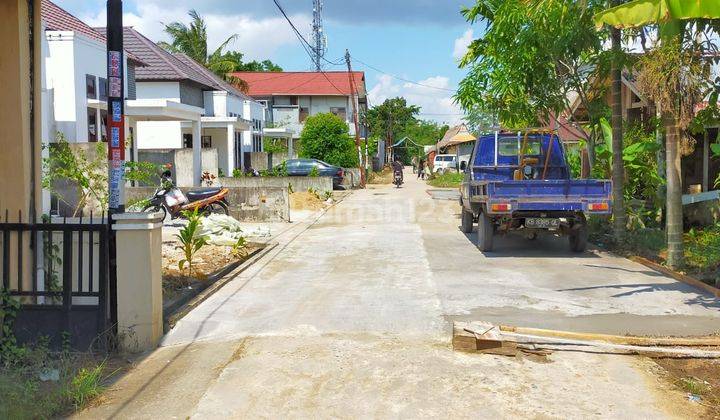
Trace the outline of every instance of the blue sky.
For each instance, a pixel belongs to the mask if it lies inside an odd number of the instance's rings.
[[[324,16],[329,49],[326,57],[332,61],[342,56],[346,48],[359,60],[392,74],[436,88],[410,84],[371,69],[356,61],[354,65],[355,69],[365,71],[371,104],[395,96],[405,96],[411,103],[421,106],[424,113],[421,117],[441,122],[456,123],[460,118],[460,109],[451,102],[452,91],[465,73],[457,67],[457,58],[473,35],[477,37],[478,27],[471,27],[460,15],[461,6],[470,4],[473,0],[325,0]],[[125,24],[134,26],[154,41],[165,39],[161,24],[179,20],[188,22],[187,11],[194,7],[208,22],[210,46],[217,46],[225,38],[235,32],[239,35],[238,41],[231,47],[244,53],[250,59],[270,59],[288,70],[308,70],[313,68],[309,58],[271,0],[247,0],[239,1],[217,0],[125,0]],[[92,25],[105,25],[104,0],[53,0],[60,6]],[[312,0],[278,0],[303,35],[309,38],[312,7]],[[341,69],[327,65],[326,70]]]

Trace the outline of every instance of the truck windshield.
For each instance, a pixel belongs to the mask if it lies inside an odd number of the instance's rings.
[[[499,139],[498,148],[498,152],[499,156],[505,156],[507,157],[520,155],[520,147],[522,146],[523,140],[518,141],[518,137],[507,137]],[[537,156],[541,155],[541,147],[539,139],[528,139],[525,149],[522,154],[525,156]]]

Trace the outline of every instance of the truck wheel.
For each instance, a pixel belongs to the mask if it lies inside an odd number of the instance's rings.
[[[474,216],[472,212],[468,211],[463,208],[461,218],[461,231],[464,233],[471,233],[473,230],[474,220]]]
[[[586,224],[582,224],[579,228],[573,230],[569,237],[570,248],[572,252],[581,253],[585,251],[587,247],[588,235],[588,229]]]
[[[482,252],[488,252],[492,251],[493,245],[494,226],[490,217],[483,213],[479,217],[478,223],[477,244],[478,249]]]

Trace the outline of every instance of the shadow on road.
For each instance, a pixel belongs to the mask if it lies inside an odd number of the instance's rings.
[[[683,301],[687,305],[698,305],[708,309],[716,309],[720,310],[720,301],[713,296],[683,283],[673,281],[669,283],[637,283],[604,285],[583,287],[561,289],[555,290],[559,292],[570,292],[609,289],[618,289],[616,290],[631,289],[609,296],[613,298],[626,297],[644,293],[659,292],[678,292],[693,296]],[[625,270],[645,275],[651,275],[660,277],[664,277],[662,274],[653,272]]]
[[[577,258],[588,259],[599,258],[595,253],[587,251],[582,253],[577,253],[570,251],[567,237],[561,236],[547,235],[541,236],[534,240],[530,240],[516,233],[511,233],[502,235],[496,235],[494,241],[493,251],[482,253],[486,258]],[[468,241],[477,247],[477,232],[464,234]]]

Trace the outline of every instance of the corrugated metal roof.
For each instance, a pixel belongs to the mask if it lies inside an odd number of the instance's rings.
[[[146,65],[136,70],[136,81],[140,82],[145,81],[175,81],[188,80],[199,84],[209,89],[214,89],[216,83],[210,78],[190,67],[173,55],[131,27],[124,27],[124,45],[125,49],[139,57]],[[97,28],[95,29],[104,34],[106,30],[105,28]]]
[[[208,69],[204,66],[185,54],[181,53],[174,54],[174,56],[189,67],[200,73],[201,73],[214,82],[214,87],[219,90],[227,91],[245,100],[254,100],[240,90],[224,80]]]

